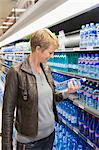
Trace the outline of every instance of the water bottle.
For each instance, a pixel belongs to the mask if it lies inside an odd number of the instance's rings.
[[[85,48],[89,47],[88,46],[89,40],[89,24],[86,24],[85,29]]]
[[[87,137],[89,134],[89,129],[90,119],[90,115],[87,113],[86,112],[84,123],[84,135]]]
[[[96,123],[95,117],[92,116],[91,123],[90,121],[89,128],[89,138],[93,143],[95,140],[95,128],[96,126],[95,121]]]
[[[84,125],[85,115],[83,110],[81,110],[78,121],[79,129],[82,134],[84,131]]]
[[[81,53],[78,59],[78,74],[82,74],[83,66],[82,67],[83,64],[83,60],[82,62],[83,58],[83,55]]]
[[[86,63],[87,67],[87,72],[86,76],[90,76],[90,56],[91,58],[90,54],[87,54],[87,65]]]
[[[94,109],[95,109],[99,110],[99,85],[97,83],[94,88],[93,95],[92,96],[94,103]]]
[[[77,126],[78,115],[78,111],[76,106],[72,106],[71,113],[71,123],[73,126]]]
[[[83,25],[81,26],[80,35],[80,46],[81,50],[83,48],[85,48],[85,25]]]
[[[99,148],[99,121],[98,119],[98,123],[96,127],[95,134],[95,143],[98,148]]]
[[[61,50],[65,50],[65,42],[66,38],[65,35],[64,30],[62,30],[60,31],[59,32],[58,38],[59,42],[59,49]]]
[[[95,68],[96,78],[99,78],[99,54],[95,54],[95,61],[96,63]]]
[[[89,37],[90,43],[89,41],[89,46],[93,47],[96,46],[96,27],[94,23],[90,23],[90,30]]]
[[[86,92],[86,102],[87,106],[95,108],[94,107],[94,102],[92,97],[93,91],[93,89],[92,82],[91,82]]]
[[[67,89],[68,87],[71,88],[72,88],[73,83],[75,86],[75,88],[80,88],[82,84],[86,81],[86,78],[76,79],[77,78],[73,78],[69,80],[68,81]]]
[[[96,26],[96,36],[97,34],[96,42],[96,46],[99,47],[99,23],[97,23]]]

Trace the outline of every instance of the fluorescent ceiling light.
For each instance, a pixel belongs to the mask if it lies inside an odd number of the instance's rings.
[[[76,1],[72,0],[69,0],[65,2],[59,6],[55,9],[51,11],[45,15],[40,18],[29,25],[25,27],[19,31],[12,35],[7,38],[1,42],[0,41],[0,46],[2,46],[15,41],[24,37],[41,28],[49,27],[61,22],[69,19],[79,15],[87,11],[92,9],[93,8],[99,7],[99,0],[74,0]]]
[[[4,25],[12,25],[14,23],[12,22],[3,22]]]
[[[26,10],[26,9],[14,8],[13,8],[11,12],[25,12]]]
[[[7,26],[0,26],[0,29],[7,29],[9,27]]]
[[[12,19],[10,20],[18,19],[20,17],[14,16],[8,16],[7,19]]]

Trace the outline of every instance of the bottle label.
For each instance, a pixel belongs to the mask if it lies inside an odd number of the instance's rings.
[[[97,133],[95,133],[95,137],[98,138],[99,138],[99,134]]]
[[[89,129],[90,134],[91,133],[94,133],[94,130]]]
[[[76,122],[77,124],[77,117],[75,116],[71,116],[71,123],[75,124]]]
[[[84,125],[84,129],[89,128],[88,126]]]

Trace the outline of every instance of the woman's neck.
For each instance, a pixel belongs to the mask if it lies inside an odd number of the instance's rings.
[[[38,58],[36,53],[34,52],[35,53],[31,53],[29,59],[29,61],[31,66],[36,72],[41,73],[42,71],[40,64],[39,58]]]

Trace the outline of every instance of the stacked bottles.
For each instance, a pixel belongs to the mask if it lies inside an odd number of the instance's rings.
[[[67,127],[61,124],[56,123],[55,130],[56,131],[55,134],[55,138],[53,150],[93,150],[93,148],[87,144],[78,136],[72,131]]]
[[[65,48],[65,43],[66,39],[65,35],[64,30],[60,30],[62,31],[59,31],[58,39],[59,43],[59,50],[63,50],[64,52]]]
[[[62,74],[56,73],[53,72],[52,75],[53,76],[56,89],[56,90],[60,91],[59,90],[63,91],[64,89],[65,91],[69,89],[67,88],[72,88],[72,85],[75,85],[75,90],[76,88],[77,90],[78,86],[80,87],[82,83],[86,81],[86,78],[77,79],[75,78],[70,79],[69,77]]]
[[[59,116],[67,123],[68,123],[72,126],[74,127],[78,127],[80,132],[91,141],[96,144],[97,147],[99,147],[99,142],[98,144],[99,139],[99,135],[98,132],[99,134],[98,128],[99,130],[99,119],[95,118],[94,116],[88,113],[83,110],[79,109],[78,107],[74,106],[72,102],[68,100],[64,101],[66,102],[61,102],[57,104],[57,108]]]
[[[80,57],[78,59],[78,73],[82,75],[91,77],[95,78],[99,78],[99,54],[80,54]]]
[[[93,48],[94,47],[99,47],[99,23],[95,24],[94,23],[90,23],[90,24],[83,25],[81,26],[80,35],[80,47],[81,49],[85,49],[89,47]]]
[[[62,53],[57,52],[53,57],[49,59],[48,63],[52,69],[54,69],[65,72],[72,72],[77,73],[78,71],[78,61],[79,53],[71,53],[73,54],[69,53],[64,53],[66,52]]]
[[[97,147],[99,147],[99,133],[98,135],[99,131],[98,128],[99,130],[99,119],[96,118],[92,115],[91,115],[83,110],[81,110],[78,118],[78,123],[80,132],[86,136],[89,140],[96,144]]]
[[[58,70],[67,72],[68,70],[68,56],[64,53],[58,53],[58,52],[51,58],[50,58],[48,62],[51,68],[53,69],[57,69]]]
[[[78,108],[72,104],[69,100],[64,101],[66,102],[62,102],[57,105],[57,109],[59,114],[65,121],[69,123],[73,126],[77,126],[78,122]]]
[[[85,105],[86,105],[95,109],[99,110],[99,85],[97,83],[93,82],[89,81],[91,82],[85,81],[87,82],[83,83],[82,87],[77,91],[79,101]]]

